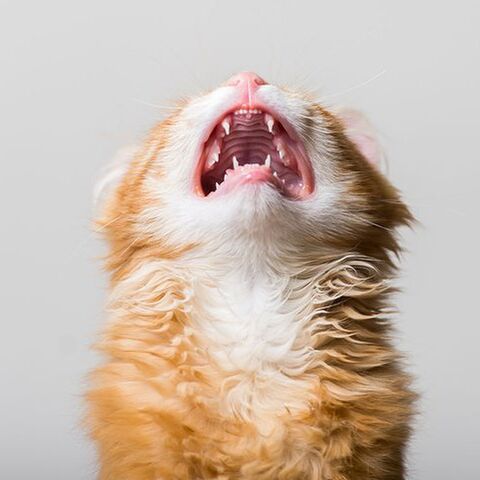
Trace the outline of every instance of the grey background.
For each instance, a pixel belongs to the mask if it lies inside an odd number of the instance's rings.
[[[480,321],[477,308],[478,270],[479,94],[479,2],[408,2],[236,1],[95,1],[46,1],[2,1],[0,16],[0,144],[1,312],[0,479],[94,479],[94,451],[78,429],[86,371],[98,360],[89,349],[101,324],[106,281],[97,258],[104,250],[90,230],[92,187],[98,173],[119,148],[138,140],[150,125],[166,113],[172,99],[217,85],[231,74],[244,69],[255,70],[270,81],[315,89],[327,102],[355,106],[366,112],[378,129],[389,156],[389,176],[400,187],[421,223],[414,232],[403,232],[407,252],[399,284],[404,290],[397,298],[401,313],[398,320],[400,346],[407,352],[423,400],[409,459],[412,480],[480,479],[480,395],[477,348]]]

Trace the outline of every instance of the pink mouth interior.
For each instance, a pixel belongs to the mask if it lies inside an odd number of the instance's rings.
[[[292,139],[280,121],[270,114],[258,109],[248,109],[244,108],[227,114],[214,128],[204,146],[199,165],[200,169],[199,189],[206,197],[227,193],[240,185],[249,183],[268,182],[280,191],[285,196],[297,199],[305,198],[312,190],[312,177],[310,164],[306,157],[303,146],[299,141]]]

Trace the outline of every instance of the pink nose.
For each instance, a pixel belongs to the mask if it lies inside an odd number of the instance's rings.
[[[242,72],[233,76],[227,80],[226,85],[231,86],[236,86],[240,88],[244,88],[252,91],[258,88],[260,86],[268,83],[255,73],[253,72]]]

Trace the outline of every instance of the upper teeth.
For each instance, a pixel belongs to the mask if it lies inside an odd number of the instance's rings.
[[[267,126],[270,133],[273,133],[274,120],[272,116],[268,114],[265,114],[265,122]]]
[[[234,111],[234,115],[238,115],[259,114],[263,112],[259,109],[252,108],[244,106],[243,107]],[[265,123],[270,133],[273,133],[273,129],[275,122],[274,118],[269,114],[265,112],[264,119]],[[222,124],[227,136],[230,132],[230,122],[226,119],[222,120]]]
[[[271,165],[271,156],[269,155],[268,154],[265,160],[265,167],[266,165],[269,169]]]
[[[209,167],[213,166],[217,161],[218,163],[219,157],[219,153],[213,153],[211,157],[208,159],[207,166]]]
[[[230,122],[226,119],[225,118],[222,122],[222,126],[225,131],[226,135],[229,135],[230,131]]]
[[[262,111],[258,109],[247,107],[248,108],[243,108],[235,110],[234,113],[235,115],[242,114],[258,114],[262,113]]]
[[[233,156],[233,163],[234,169],[237,169],[239,166],[238,160],[237,160],[236,156]]]

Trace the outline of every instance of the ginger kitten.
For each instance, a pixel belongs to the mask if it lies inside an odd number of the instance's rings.
[[[305,94],[269,84],[254,73],[237,74],[212,92],[180,104],[171,116],[154,128],[130,161],[118,169],[116,186],[106,193],[99,223],[110,246],[106,265],[111,274],[109,319],[98,347],[105,355],[105,362],[93,372],[88,398],[88,427],[99,448],[100,480],[252,479],[261,480],[400,480],[404,478],[404,448],[408,440],[415,396],[390,339],[389,308],[390,283],[399,249],[394,230],[413,221],[397,191],[377,169],[379,149],[364,118],[353,112],[332,113]]]

